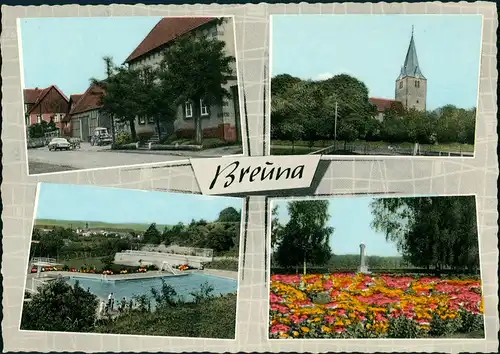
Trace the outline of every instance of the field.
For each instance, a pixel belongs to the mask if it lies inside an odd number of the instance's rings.
[[[95,221],[80,221],[45,219],[35,219],[35,226],[40,227],[50,227],[79,228],[85,229],[88,223],[88,229],[96,229],[108,231],[117,231],[128,232],[126,231],[142,232],[146,230],[151,224],[139,224],[135,223],[125,224],[117,224]],[[158,230],[162,230],[166,227],[170,227],[170,225],[166,225],[156,224]]]
[[[315,151],[320,150],[333,145],[335,141],[315,141],[311,147],[308,141],[298,141],[293,144],[289,141],[272,139],[271,142],[271,154],[280,155],[285,155],[292,154],[292,144],[293,146],[293,154],[301,155],[302,154],[308,154]],[[420,145],[422,149],[430,149],[434,151],[449,152],[465,152],[474,153],[474,145],[468,144],[460,144],[456,143],[454,144],[448,144],[430,145],[422,144]],[[360,140],[353,142],[349,142],[348,145],[352,144],[365,147],[369,150],[374,149],[387,149],[389,145],[394,145],[404,149],[411,149],[414,145],[411,143],[404,143],[392,144],[381,141],[369,141]],[[342,148],[344,145],[344,141],[337,141],[338,148]]]
[[[484,338],[483,302],[480,281],[471,277],[467,279],[447,279],[425,276],[370,275],[349,273],[335,273],[324,275],[320,274],[298,275],[272,275],[270,297],[270,338],[440,338]]]

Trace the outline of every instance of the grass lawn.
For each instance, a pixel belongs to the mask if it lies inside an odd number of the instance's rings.
[[[221,270],[234,271],[238,271],[238,260],[226,259],[224,260],[216,260],[205,264],[205,269],[214,269]]]
[[[96,326],[93,332],[98,333],[139,335],[160,336],[192,337],[207,338],[234,339],[236,326],[236,302],[237,298],[236,294],[229,294],[209,299],[199,303],[186,303],[175,306],[168,306],[158,309],[153,312],[142,312],[138,310],[134,310],[119,316],[113,320],[106,320]]]
[[[70,268],[80,269],[82,266],[89,265],[94,266],[98,269],[103,269],[104,265],[100,259],[104,257],[90,257],[88,258],[73,259],[67,260],[63,260],[59,261],[64,265],[66,265]]]
[[[447,144],[443,144],[433,145],[421,144],[421,148],[435,151],[450,152],[474,152],[474,145],[466,144],[451,143]],[[300,155],[302,154],[306,154],[325,148],[334,144],[334,141],[316,141],[311,148],[308,141],[298,141],[294,143],[294,154]],[[386,149],[390,144],[401,148],[409,149],[413,147],[413,143],[407,143],[409,142],[393,144],[381,141],[370,141],[359,140],[347,144],[351,144],[365,146],[369,149]],[[271,140],[271,155],[285,155],[292,154],[292,144],[290,141],[278,140]],[[343,147],[344,143],[343,141],[336,141],[339,148]]]

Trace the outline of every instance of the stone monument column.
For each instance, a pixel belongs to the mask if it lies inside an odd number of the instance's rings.
[[[366,247],[364,243],[361,243],[359,247],[360,247],[360,265],[358,269],[358,272],[361,273],[368,273],[368,268],[366,264],[366,260],[365,247]]]

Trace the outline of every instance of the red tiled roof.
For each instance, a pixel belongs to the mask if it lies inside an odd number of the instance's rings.
[[[153,50],[158,48],[177,38],[182,35],[187,33],[201,26],[214,20],[214,17],[171,17],[167,18],[164,18],[158,22],[154,28],[150,32],[129,56],[124,63],[128,63],[148,53]]]
[[[70,99],[73,103],[77,103],[79,99],[84,95],[82,94],[72,94],[71,96],[70,94]]]
[[[67,102],[69,102],[69,100],[65,94],[55,85],[52,85],[48,87],[41,90],[40,89],[27,89],[36,92],[37,90],[40,92],[39,93],[34,102],[29,102],[25,101],[25,103],[33,103],[33,105],[28,113],[28,114],[34,111],[37,106],[45,97],[50,91],[51,89],[55,89],[66,101]],[[34,95],[33,93],[29,93],[29,95]],[[33,97],[29,97],[30,99]]]
[[[386,110],[392,108],[390,107],[395,107],[399,109],[402,109],[403,107],[401,102],[396,100],[380,98],[369,98],[369,102],[373,104],[377,107],[377,112],[382,113]]]
[[[80,98],[73,108],[71,109],[70,114],[71,115],[84,112],[102,107],[101,98],[104,93],[105,95],[105,91],[103,88],[96,85],[91,85]]]
[[[36,89],[24,89],[24,103],[27,104],[34,104],[37,100],[41,93],[44,89],[34,88]]]
[[[84,94],[73,94],[71,95],[70,96],[70,103],[69,112],[77,104],[80,99]],[[63,117],[62,122],[68,122],[71,120],[71,116],[68,111],[68,113]]]

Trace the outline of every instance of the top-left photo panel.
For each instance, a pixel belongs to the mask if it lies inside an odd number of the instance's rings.
[[[233,17],[81,17],[75,18],[27,18],[18,20],[21,76],[24,104],[28,169],[29,175],[147,164],[176,162],[193,158],[216,157],[245,154],[242,141],[244,135],[240,105],[240,91],[234,21]]]

